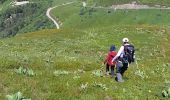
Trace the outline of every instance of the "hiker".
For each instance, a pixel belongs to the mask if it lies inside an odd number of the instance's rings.
[[[114,77],[114,69],[116,62],[112,62],[112,59],[116,56],[117,52],[116,51],[115,52],[116,48],[113,44],[110,48],[110,50],[106,58],[105,59],[104,64],[106,64],[106,75],[109,75],[109,69],[111,69],[111,76]]]
[[[112,60],[112,62],[116,62],[114,61],[118,62],[116,64],[116,80],[119,82],[124,82],[124,80],[122,78],[124,73],[128,68],[130,63],[133,62],[134,62],[135,56],[134,51],[135,53],[134,46],[130,44],[129,43],[129,39],[127,38],[123,38],[122,40],[123,44],[120,48],[117,54]]]
[[[84,15],[85,11],[86,13],[87,7],[87,3],[86,2],[88,1],[84,0],[82,2],[82,8],[80,10],[80,14],[78,15]]]

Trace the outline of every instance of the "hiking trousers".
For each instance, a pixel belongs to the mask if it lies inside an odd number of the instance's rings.
[[[130,64],[126,63],[121,63],[123,64],[118,63],[116,67],[116,73],[120,73],[123,77],[124,72],[128,69],[128,65]]]
[[[123,77],[124,72],[128,69],[128,65],[130,64],[126,63],[123,63],[120,61],[118,61],[116,65],[116,81],[120,82],[124,82]]]

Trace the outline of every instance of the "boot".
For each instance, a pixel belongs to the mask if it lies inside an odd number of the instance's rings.
[[[124,82],[123,78],[122,80],[122,75],[120,73],[116,73],[116,77],[118,82]]]

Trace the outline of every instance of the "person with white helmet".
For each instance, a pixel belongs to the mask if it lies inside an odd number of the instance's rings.
[[[127,38],[123,38],[122,40],[123,44],[120,48],[117,54],[112,60],[112,62],[117,61],[116,68],[116,80],[119,82],[124,82],[122,78],[122,77],[124,73],[128,68],[129,64],[132,62],[134,62],[134,53],[135,49],[134,51],[134,46],[130,44],[129,43],[129,39]]]
[[[80,10],[80,15],[84,15],[85,11],[86,13],[87,7],[87,0],[82,0],[82,8]]]

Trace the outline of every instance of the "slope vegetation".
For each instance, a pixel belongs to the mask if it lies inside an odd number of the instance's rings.
[[[53,26],[53,24],[46,18],[45,13],[46,9],[47,9],[51,2],[49,1],[43,2],[44,0],[40,2],[38,1],[34,1],[28,4],[15,6],[14,5],[12,6],[11,0],[9,0],[1,4],[2,6],[0,13],[0,36],[1,38],[6,37],[14,36],[18,33],[24,33],[33,31],[48,28],[52,28]]]
[[[62,28],[58,30],[56,29],[45,29],[40,31],[32,32],[25,34],[19,34],[14,37],[2,39],[0,41],[0,63],[0,99],[4,100],[6,95],[16,93],[20,91],[28,98],[35,100],[53,100],[57,99],[66,100],[101,100],[105,99],[108,100],[112,99],[121,100],[136,100],[140,99],[145,100],[151,100],[170,99],[167,97],[162,97],[162,90],[168,90],[170,86],[170,48],[169,43],[170,41],[169,10],[119,10],[115,12],[113,9],[93,8],[89,7],[82,10],[81,3],[77,2],[70,5],[61,7],[59,11],[57,7],[52,13],[63,22]],[[124,37],[129,38],[131,43],[135,45],[136,49],[136,63],[131,64],[124,76],[125,82],[123,83],[117,83],[113,77],[102,75],[105,71],[105,67],[102,63],[109,49],[110,45],[115,44],[117,49],[122,45],[120,40]],[[31,77],[24,73],[17,73],[20,67],[27,69],[32,69],[35,74]]]
[[[169,87],[170,71],[169,60],[169,38],[170,32],[169,27],[153,26],[146,25],[140,26],[119,26],[105,27],[101,29],[83,30],[45,30],[37,32],[30,33],[22,35],[19,35],[14,38],[5,39],[0,41],[0,45],[1,49],[0,54],[4,56],[0,56],[1,70],[0,76],[1,80],[0,85],[1,90],[0,94],[0,98],[4,99],[5,95],[13,93],[20,91],[26,95],[26,96],[36,100],[49,99],[96,99],[96,100],[108,98],[121,99],[153,99],[151,98],[159,99],[163,98],[161,92]],[[121,44],[120,40],[124,37],[128,37],[131,41],[136,47],[137,51],[136,52],[138,65],[132,64],[128,70],[125,74],[125,82],[120,84],[115,81],[114,78],[106,77],[100,77],[93,72],[105,68],[101,64],[105,57],[110,45],[114,43],[118,49]],[[32,77],[27,76],[18,74],[14,71],[21,66],[27,68],[31,68],[36,75]]]

